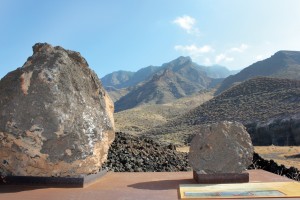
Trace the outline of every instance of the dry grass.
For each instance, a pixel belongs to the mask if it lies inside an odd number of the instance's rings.
[[[136,135],[140,135],[141,133],[150,129],[156,126],[163,124],[172,119],[175,118],[213,98],[214,90],[209,92],[205,92],[190,96],[178,99],[170,103],[164,104],[147,105],[139,106],[134,108],[115,113],[114,114],[115,123],[117,131],[129,133]],[[172,138],[169,142],[173,142]]]
[[[279,164],[282,164],[286,166],[286,167],[290,167],[292,166],[297,168],[300,169],[300,157],[296,158],[289,158],[289,156],[296,156],[300,154],[300,146],[257,146],[256,145],[255,150],[259,155],[265,159],[270,160],[272,159],[273,160]]]
[[[280,165],[281,164],[285,165],[287,167],[295,167],[299,169],[300,169],[300,146],[255,146],[254,148],[257,153],[263,158],[267,160],[273,160]],[[189,152],[189,146],[184,146],[186,147],[177,147],[176,150],[180,152]],[[299,158],[289,158],[289,156],[295,156]]]

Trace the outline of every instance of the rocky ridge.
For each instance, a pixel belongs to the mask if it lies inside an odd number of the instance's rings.
[[[150,79],[153,75],[155,73],[159,70],[159,67],[153,66],[149,66],[136,71],[138,72],[122,71],[122,70],[114,72],[108,74],[102,78],[101,77],[101,82],[102,82],[105,88],[110,87],[112,87],[116,89],[122,89],[135,86]]]
[[[300,103],[299,99],[300,93],[300,81],[296,80],[261,77],[256,77],[233,87],[191,111],[179,117],[164,124],[147,131],[144,135],[160,140],[170,140],[170,138],[180,138],[183,143],[189,143],[193,134],[195,134],[198,126],[202,124],[227,120],[228,121],[236,121],[240,122],[244,125],[251,136],[254,145],[300,145],[300,139],[298,135],[300,123],[299,116],[300,110]],[[264,129],[269,131],[263,131]]]
[[[191,60],[190,57],[185,57],[181,56],[171,62],[165,63],[161,66],[150,66],[142,68],[136,72],[124,71],[122,70],[113,72],[102,77],[101,80],[105,88],[109,87],[113,87],[116,89],[120,89],[129,87],[136,86],[141,83],[149,80],[152,76],[158,72],[160,73],[171,66],[173,68],[177,66],[182,64],[184,60]],[[194,63],[198,70],[200,70],[206,73],[208,77],[215,79],[225,78],[229,76],[238,72],[237,70],[232,71],[223,66],[218,65],[206,66],[202,66]]]
[[[236,84],[240,83],[249,79],[260,76],[268,77],[279,78],[293,79],[300,80],[300,51],[278,51],[271,57],[261,61],[259,61],[245,68],[237,74],[227,77],[222,83],[216,92],[217,95],[228,89]]]

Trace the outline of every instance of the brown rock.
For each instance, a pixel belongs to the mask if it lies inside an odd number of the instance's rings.
[[[224,121],[224,122],[215,123],[208,125],[202,125],[197,135],[193,139],[191,143],[189,155],[189,162],[192,168],[196,171],[201,174],[233,173],[240,173],[248,167],[252,163],[253,153],[253,148],[250,136],[247,132],[245,128],[241,123]]]
[[[60,47],[54,47],[45,43],[39,43],[33,46],[33,54],[22,67],[6,75],[0,82],[0,172],[4,175],[41,176],[76,176],[98,172],[101,166],[106,160],[109,147],[114,139],[114,124],[113,113],[114,107],[112,102],[102,86],[97,76],[89,67],[85,59],[77,52],[66,50]]]

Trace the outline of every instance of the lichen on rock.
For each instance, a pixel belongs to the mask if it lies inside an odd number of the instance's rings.
[[[104,89],[96,74],[90,69],[85,59],[77,52],[66,50],[61,47],[54,47],[46,43],[38,43],[33,46],[33,54],[22,67],[7,74],[0,82],[0,170],[3,175],[42,176],[80,176],[84,174],[96,173],[106,160],[108,149],[114,138],[113,103]]]

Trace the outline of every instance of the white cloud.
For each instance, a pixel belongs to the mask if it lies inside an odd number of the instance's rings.
[[[193,44],[191,45],[185,45],[187,46],[180,45],[176,45],[174,48],[175,50],[184,52],[189,54],[190,55],[196,55],[206,53],[213,52],[214,50],[211,46],[207,45],[201,46],[203,47],[198,47],[197,45]]]
[[[259,54],[254,57],[253,59],[254,61],[258,61],[263,60],[270,57],[273,53],[262,53],[264,54]]]
[[[210,56],[210,53],[214,52],[214,49],[209,45],[205,45],[200,47],[194,44],[190,45],[178,45],[174,46],[174,49],[177,51],[179,51],[186,55],[190,56],[194,61],[199,62],[203,61],[203,56],[209,54]],[[212,64],[210,59],[208,58],[210,57],[205,57],[204,60],[204,64],[206,65],[210,65]]]
[[[211,58],[206,57],[204,60],[204,65],[208,65],[206,66],[212,65],[212,63],[210,59]]]
[[[193,18],[189,16],[185,15],[181,17],[177,17],[174,21],[173,19],[173,23],[179,26],[190,34],[199,34],[199,32],[198,28],[194,27],[194,26],[196,23],[196,19]]]
[[[246,44],[242,44],[238,47],[234,47],[229,50],[232,52],[237,52],[242,53],[243,52],[247,49],[248,49],[249,46]]]
[[[216,56],[215,61],[216,63],[220,63],[225,61],[226,62],[230,62],[234,60],[234,58],[233,57],[229,57],[224,54],[220,54]]]
[[[259,55],[255,56],[254,60],[258,60],[256,61],[261,60],[263,59],[263,56],[262,55]]]

